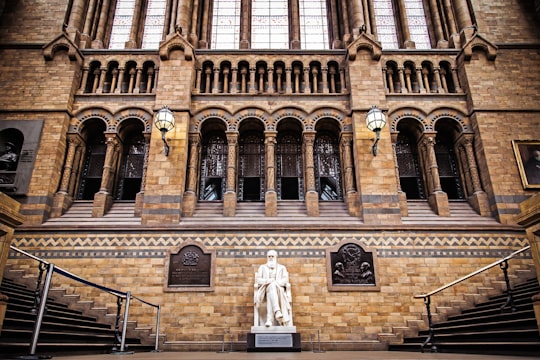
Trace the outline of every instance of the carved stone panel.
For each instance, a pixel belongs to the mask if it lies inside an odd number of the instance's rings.
[[[193,242],[186,242],[180,246],[167,252],[166,265],[166,277],[164,287],[164,291],[169,292],[194,291],[214,291],[215,250],[208,251],[200,244]]]
[[[326,250],[327,273],[327,281],[329,291],[380,291],[380,284],[378,276],[377,257],[376,252],[368,248],[358,241],[352,240],[341,242],[337,247]]]

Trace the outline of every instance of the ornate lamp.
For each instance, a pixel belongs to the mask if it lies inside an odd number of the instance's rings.
[[[375,132],[376,136],[374,140],[374,144],[372,146],[372,150],[373,156],[377,156],[377,144],[380,138],[380,132],[382,128],[386,125],[386,118],[383,112],[375,106],[372,106],[366,116],[366,125],[369,130]]]
[[[156,127],[160,130],[162,135],[162,139],[164,143],[164,153],[167,157],[169,153],[169,146],[165,138],[165,134],[169,131],[173,129],[175,125],[175,120],[174,115],[170,109],[166,106],[163,106],[154,116],[154,123]]]

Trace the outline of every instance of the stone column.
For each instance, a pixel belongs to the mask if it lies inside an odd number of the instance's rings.
[[[66,29],[66,31],[71,41],[77,44],[79,40],[81,24],[83,15],[85,12],[85,0],[75,0],[72,5],[71,11]]]
[[[401,216],[403,217],[408,216],[408,208],[406,196],[405,192],[403,192],[400,184],[399,167],[397,159],[397,154],[396,149],[397,139],[399,132],[393,132],[391,134],[392,146],[394,163],[395,175],[398,193],[398,198]]]
[[[226,134],[227,138],[228,148],[227,175],[226,182],[226,191],[224,195],[223,208],[223,215],[228,217],[235,216],[237,197],[236,189],[237,167],[238,136],[238,132],[234,131],[228,131]]]
[[[53,218],[62,216],[71,205],[73,200],[72,194],[69,194],[70,182],[72,181],[73,169],[77,150],[83,142],[78,134],[68,134],[67,144],[68,142],[68,149],[59,189],[55,195],[54,194],[53,204],[50,217]]]
[[[426,159],[425,169],[428,171],[427,175],[430,186],[430,193],[428,199],[428,201],[433,210],[440,216],[450,216],[448,200],[447,194],[442,191],[434,146],[435,146],[436,133],[423,133],[422,143],[425,149]]]
[[[352,141],[353,137],[352,133],[342,133],[340,140],[341,155],[343,160],[344,178],[344,186],[347,206],[350,216],[360,216],[360,210],[358,204],[359,199],[354,180],[354,170],[352,158]]]
[[[286,79],[286,84],[285,93],[292,93],[292,69],[288,67],[284,70],[286,71],[285,75]]]
[[[276,165],[275,154],[276,139],[277,131],[265,131],[265,154],[266,172],[265,176],[266,180],[265,207],[265,212],[266,216],[277,216],[277,194],[275,190],[275,169]]]
[[[460,85],[459,79],[457,73],[457,68],[453,67],[451,69],[452,79],[454,83],[455,92],[458,93],[462,93],[463,91]]]
[[[106,133],[106,150],[101,185],[99,190],[94,197],[94,202],[92,210],[92,217],[102,217],[105,215],[112,205],[113,198],[111,193],[112,189],[112,184],[115,174],[115,166],[117,159],[117,151],[119,143],[116,133]]]
[[[213,82],[212,91],[210,91],[214,94],[219,92],[219,76],[220,70],[218,67],[214,67],[216,68],[213,68]]]
[[[140,191],[136,195],[135,201],[134,216],[141,217],[142,213],[142,209],[144,201],[144,193],[146,185],[146,176],[148,167],[151,133],[144,133],[145,147],[145,151],[143,163],[143,169],[141,178],[141,182]]]
[[[309,67],[305,67],[303,68],[304,82],[304,93],[309,94],[311,93],[310,80],[310,69]]]
[[[401,66],[398,70],[399,79],[400,83],[401,93],[408,93],[408,90],[405,81],[404,74],[404,70]]]
[[[423,84],[423,70],[421,67],[417,67],[419,68],[416,68],[416,75],[419,89],[419,93],[426,93],[426,89]]]
[[[404,0],[397,0],[399,11],[398,10],[399,15],[399,21],[400,25],[401,33],[403,37],[403,42],[404,48],[409,49],[415,49],[415,43],[411,39],[408,21],[406,14],[406,9],[405,5]]]
[[[453,4],[454,4],[454,9],[458,26],[458,30],[463,34],[464,38],[465,39],[461,39],[461,43],[464,44],[466,43],[466,40],[470,39],[474,32],[471,16],[467,2],[467,0],[455,0]]]
[[[316,133],[315,131],[305,131],[303,134],[303,148],[305,163],[305,181],[306,189],[305,198],[307,214],[309,216],[319,216],[318,194],[316,190],[315,181],[314,156],[314,144]]]
[[[441,79],[440,68],[438,67],[434,67],[433,71],[434,73],[434,78],[436,83],[436,87],[435,92],[439,93],[443,93],[445,92],[442,86]]]
[[[188,38],[190,43],[194,48],[198,48],[198,39],[197,28],[199,9],[199,0],[193,0],[192,4],[191,21],[191,26],[189,31]],[[202,31],[207,31],[208,25],[208,16],[211,16],[207,10],[206,12],[202,12],[203,19],[202,20],[203,24],[201,27]],[[205,33],[202,38],[204,42],[206,40]],[[209,2],[204,2],[207,3]]]
[[[124,78],[125,70],[125,68],[119,68],[118,81],[118,85],[116,88],[115,93],[122,93],[122,86]]]
[[[133,92],[137,94],[140,93],[140,84],[142,76],[142,73],[143,69],[139,67],[139,68],[136,69],[136,76],[135,80],[134,91]]]
[[[351,12],[352,32],[353,38],[357,38],[359,36],[362,25],[365,25],[364,16],[363,5],[361,0],[353,0],[349,3],[351,3]]]
[[[198,173],[201,144],[201,137],[199,133],[191,133],[189,136],[189,159],[187,173],[187,179],[186,190],[183,199],[183,212],[184,216],[193,216],[197,199],[196,193],[197,185],[197,177]]]
[[[86,13],[87,14],[85,19],[82,33],[80,37],[80,41],[79,46],[80,49],[84,49],[90,46],[91,40],[90,34],[94,21],[96,10],[97,0],[90,0],[88,6]]]
[[[447,47],[447,39],[444,38],[444,34],[440,18],[440,14],[437,2],[437,0],[429,0],[430,19],[433,25],[434,35],[435,33],[435,39],[437,43],[437,47],[440,48]]]
[[[527,200],[520,204],[520,214],[516,216],[516,222],[521,226],[525,227],[531,249],[530,249],[536,270],[537,278],[540,283],[540,258],[540,193],[536,193]],[[534,311],[539,331],[540,331],[540,292],[532,297]]]
[[[229,77],[230,71],[229,67],[224,67],[223,72],[223,93],[228,93],[230,92],[229,87]]]
[[[275,93],[274,88],[274,83],[273,81],[274,71],[273,67],[269,67],[268,70],[268,88],[267,92],[271,94]]]
[[[289,0],[290,8],[289,10],[291,22],[289,26],[291,30],[291,38],[290,49],[301,49],[300,35],[299,12],[299,5],[298,0]]]
[[[467,165],[470,175],[473,193],[469,196],[468,200],[472,207],[482,216],[491,216],[489,201],[488,197],[482,187],[479,173],[473,146],[474,142],[474,134],[468,134],[466,133],[461,135],[461,137],[458,141],[465,151],[467,161]]]
[[[327,94],[331,91],[329,91],[328,80],[328,67],[322,67],[322,83],[323,93]]]
[[[25,219],[23,215],[19,213],[20,207],[20,203],[19,203],[3,193],[0,193],[0,284],[2,281],[4,272],[10,250],[10,246],[15,228],[23,223]],[[0,293],[0,332],[1,332],[7,306],[8,296]]]
[[[100,12],[98,25],[95,37],[90,46],[94,49],[101,49],[105,46],[103,45],[104,41],[104,38],[108,21],[108,17],[110,4],[110,0],[104,0],[101,6],[101,10]]]
[[[251,22],[251,0],[241,0],[241,6],[240,29],[240,46],[239,44],[240,49],[250,49],[251,28],[250,30]]]
[[[345,48],[348,44],[352,42],[352,37],[350,32],[350,20],[348,15],[347,16],[343,16],[343,30],[344,28],[343,37],[343,42],[342,47]],[[349,13],[348,8],[349,4],[347,0],[341,0],[341,7],[343,10],[343,14],[350,14]],[[355,3],[359,0],[354,0]],[[337,17],[337,10],[336,12],[336,19]],[[336,26],[337,28],[337,24],[336,22]]]
[[[238,69],[235,67],[233,67],[232,70],[231,89],[231,93],[235,94],[236,93],[238,92],[238,88],[237,90],[238,84],[237,79]]]
[[[133,18],[130,31],[129,40],[125,44],[125,49],[134,49],[138,47],[137,36],[141,30],[140,27],[141,18],[143,10],[142,8],[143,4],[143,0],[136,0],[134,9]]]

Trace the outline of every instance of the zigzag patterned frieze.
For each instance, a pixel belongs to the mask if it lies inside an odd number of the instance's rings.
[[[179,234],[165,234],[161,235],[149,234],[122,234],[101,234],[81,236],[77,234],[63,234],[43,236],[34,236],[26,234],[15,234],[13,241],[14,246],[25,248],[60,248],[64,247],[101,248],[115,247],[122,248],[165,248],[177,246],[186,241],[195,241],[210,247],[250,248],[271,247],[327,247],[334,246],[343,241],[359,241],[366,246],[377,248],[392,247],[416,247],[467,248],[497,247],[504,248],[513,247],[517,248],[526,246],[528,242],[525,234],[484,234],[458,235],[404,236],[398,233],[391,233],[371,234],[367,236],[357,236],[353,234],[310,234],[306,235],[288,234],[262,234],[257,233],[241,235],[232,234],[206,235],[202,234],[198,236]]]

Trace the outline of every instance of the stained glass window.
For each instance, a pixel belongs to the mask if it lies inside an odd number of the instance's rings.
[[[378,39],[381,43],[383,48],[387,49],[388,48],[395,49],[399,48],[395,19],[391,0],[373,0],[373,4],[375,15],[375,19]]]
[[[252,0],[252,10],[251,47],[254,49],[289,49],[288,16],[288,4],[287,0]]]
[[[148,0],[148,4],[143,34],[142,47],[144,49],[157,49],[162,38],[163,29],[165,17],[166,4],[166,0]]]
[[[111,49],[124,49],[126,43],[129,39],[133,17],[135,5],[135,0],[118,0],[116,6],[115,14],[110,38],[109,47]]]
[[[302,49],[329,49],[328,36],[328,31],[326,1],[322,0],[301,0],[299,2],[301,45]]]
[[[239,49],[240,22],[241,2],[240,0],[236,0],[232,1],[228,0],[214,0],[213,3],[212,29],[211,40],[211,49]]]
[[[415,42],[415,47],[418,49],[430,49],[431,47],[427,24],[423,5],[422,0],[406,0],[405,5],[411,40]]]

